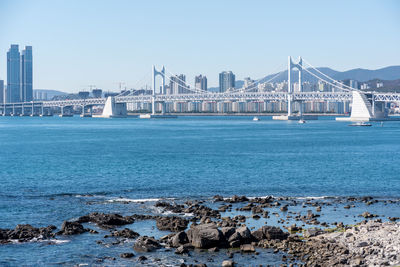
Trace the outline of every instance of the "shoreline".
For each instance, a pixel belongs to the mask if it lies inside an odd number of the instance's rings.
[[[400,243],[382,234],[388,232],[398,237],[400,233],[400,219],[389,214],[379,215],[366,211],[375,205],[400,205],[400,198],[386,199],[367,196],[361,197],[267,197],[248,197],[242,196],[224,197],[216,195],[211,199],[188,200],[181,202],[177,199],[163,199],[155,198],[143,200],[122,198],[108,203],[107,205],[123,205],[127,207],[134,205],[148,205],[141,214],[90,213],[75,219],[67,218],[60,227],[50,226],[39,228],[28,225],[17,225],[15,229],[0,229],[0,246],[13,246],[17,243],[32,242],[64,243],[79,242],[79,238],[86,235],[99,237],[104,234],[103,239],[96,241],[99,246],[115,246],[127,243],[134,246],[122,249],[120,255],[115,255],[102,259],[108,265],[119,265],[119,260],[152,265],[157,262],[159,252],[166,254],[165,264],[175,264],[181,260],[181,266],[190,266],[190,264],[206,264],[196,266],[241,266],[249,260],[256,260],[264,255],[279,256],[281,264],[291,264],[295,266],[316,265],[324,266],[339,265],[367,266],[369,264],[400,264],[400,257],[396,256],[387,257],[384,255],[400,255]],[[357,221],[353,224],[342,223],[344,217],[334,222],[326,222],[324,212],[333,206],[348,211],[366,209],[362,214],[353,214]],[[155,238],[141,233],[143,225],[155,223],[156,230],[166,233]],[[215,255],[220,262],[209,262],[203,259],[206,254]],[[91,198],[90,194],[80,196]],[[329,256],[334,249],[334,256]]]

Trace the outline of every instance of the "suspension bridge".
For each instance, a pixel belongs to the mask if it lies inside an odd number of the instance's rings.
[[[287,115],[283,116],[274,116],[274,119],[288,120],[306,118],[304,111],[304,102],[350,102],[352,107],[351,116],[344,119],[357,121],[384,120],[388,119],[385,102],[400,102],[400,94],[394,93],[381,93],[360,91],[330,77],[322,72],[300,57],[296,63],[288,56],[288,64],[287,91],[259,91],[258,84],[273,82],[282,72],[278,73],[269,79],[262,78],[245,87],[235,89],[233,88],[225,92],[209,92],[191,85],[177,76],[167,71],[165,67],[159,70],[152,66],[152,83],[151,94],[145,94],[139,95],[133,90],[126,91],[113,97],[103,98],[93,98],[69,100],[45,101],[37,101],[0,104],[0,113],[4,116],[45,116],[52,115],[55,109],[59,110],[61,116],[73,116],[65,111],[74,107],[81,107],[81,116],[93,116],[92,111],[94,106],[103,106],[103,111],[100,117],[127,117],[127,104],[132,103],[146,104],[151,107],[151,112],[141,117],[148,118],[168,116],[165,108],[167,103],[184,102],[190,103],[213,102],[249,102],[253,101],[266,103],[273,101],[285,103]],[[328,92],[314,91],[303,91],[303,79],[304,72],[321,81],[331,86],[332,90]],[[166,81],[171,81],[171,77],[175,77],[173,82],[178,82],[181,87],[185,89],[185,93],[170,93],[165,90]],[[294,78],[290,72],[294,69],[298,71],[297,87],[294,91],[293,82]],[[157,87],[157,77],[161,77],[161,85]],[[297,112],[293,111],[296,104]]]

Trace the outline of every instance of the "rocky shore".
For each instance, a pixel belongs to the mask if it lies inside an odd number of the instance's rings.
[[[355,215],[360,221],[355,224],[345,224],[339,221],[329,223],[321,221],[321,211],[327,207],[340,204],[342,209],[353,209],[355,205],[361,203],[367,207],[383,201],[382,204],[393,204],[392,200],[378,200],[371,197],[316,200],[275,197],[249,198],[245,196],[235,196],[227,198],[215,195],[208,206],[207,201],[189,200],[182,203],[171,201],[158,201],[152,206],[169,215],[139,214],[124,215],[94,212],[72,220],[64,221],[59,230],[53,225],[37,228],[28,224],[18,225],[13,229],[0,229],[0,244],[5,245],[12,243],[33,242],[49,240],[56,240],[61,237],[86,234],[99,235],[100,230],[108,232],[95,242],[99,245],[109,245],[106,240],[112,240],[111,245],[116,246],[129,240],[133,241],[131,250],[111,256],[107,259],[113,261],[118,257],[143,264],[155,264],[156,258],[152,262],[148,261],[156,251],[162,250],[183,257],[180,266],[241,266],[234,260],[239,255],[247,254],[257,257],[264,249],[274,254],[281,253],[281,265],[286,266],[393,266],[400,265],[400,224],[397,217],[386,217],[383,221],[380,215],[373,214],[368,211]],[[134,225],[141,221],[154,221],[158,230],[170,233],[158,238],[139,234],[141,229],[136,229]],[[199,262],[194,255],[198,251],[205,253],[222,253],[222,260],[218,263],[212,260]],[[249,220],[257,221],[265,218],[265,224],[277,216],[279,226],[266,225],[256,228],[248,224]],[[287,224],[294,221],[298,223]]]

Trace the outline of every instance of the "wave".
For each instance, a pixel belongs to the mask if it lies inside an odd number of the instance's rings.
[[[131,202],[135,203],[148,202],[155,202],[163,200],[174,200],[174,198],[149,198],[139,199],[121,198],[115,198],[107,200],[107,202],[112,202],[110,203],[117,202]]]
[[[40,239],[34,238],[30,240],[27,242],[32,243],[43,243],[58,244],[62,244],[70,242],[70,240],[66,240],[52,239]],[[17,239],[10,239],[12,240],[8,240],[13,244],[23,244],[26,242],[21,242]]]

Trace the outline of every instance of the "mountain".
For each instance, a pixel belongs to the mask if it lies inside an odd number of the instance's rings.
[[[46,99],[50,100],[51,99],[55,96],[63,95],[67,95],[68,93],[63,92],[55,90],[43,89],[34,89],[33,92],[34,96],[39,99]]]
[[[361,69],[361,68],[340,72],[327,67],[320,67],[316,69],[330,77],[336,80],[344,80],[349,79],[356,80],[360,82],[364,82],[369,81],[374,79],[387,80],[393,80],[400,79],[400,66],[391,66],[375,70]],[[267,81],[278,75],[275,79],[272,80],[272,82],[282,82],[287,80],[288,71],[286,70],[279,74],[277,73],[269,75],[263,78],[261,82]],[[313,83],[317,82],[318,79],[303,69],[303,81],[307,81]],[[298,80],[298,71],[292,69],[291,76],[294,82]],[[323,76],[316,71],[312,69],[306,69],[310,72],[314,74],[323,78]]]

